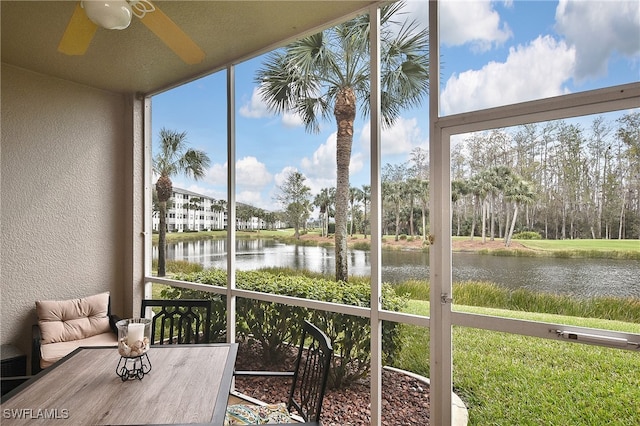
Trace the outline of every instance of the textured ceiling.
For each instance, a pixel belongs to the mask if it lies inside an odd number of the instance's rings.
[[[205,59],[197,65],[187,65],[134,16],[131,26],[122,31],[98,29],[87,52],[81,56],[70,56],[57,52],[57,46],[77,3],[73,1],[4,1],[0,1],[2,62],[90,86],[110,91],[126,93],[153,93],[214,71],[272,47],[277,46],[299,34],[320,29],[346,16],[365,11],[368,6],[379,1],[237,1],[159,1],[153,2],[205,51]]]

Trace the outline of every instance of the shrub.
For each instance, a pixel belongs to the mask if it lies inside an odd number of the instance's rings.
[[[371,250],[371,245],[369,242],[365,241],[359,241],[361,242],[357,242],[353,243],[352,247],[350,247],[354,250],[358,250],[369,251]]]
[[[210,338],[212,342],[226,342],[226,297],[219,294],[190,289],[175,287],[169,287],[161,290],[161,296],[167,299],[200,299],[211,300],[211,311]],[[210,273],[210,271],[187,273],[181,273],[175,274],[174,278],[178,280],[197,282],[219,286],[226,286],[226,273]]]
[[[524,232],[520,232],[513,235],[513,239],[528,240],[537,240],[542,239],[542,238],[539,232],[531,231],[522,231]]]
[[[308,319],[324,331],[331,340],[336,355],[332,361],[329,383],[329,387],[344,387],[368,375],[370,371],[370,332],[369,319],[350,315],[311,310],[300,307],[270,302],[237,298],[237,332],[241,338],[252,338],[261,343],[264,360],[271,363],[279,362],[285,354],[285,350],[289,343],[299,341],[300,325],[303,319]],[[370,287],[368,279],[355,279],[348,283],[315,277],[265,271],[236,271],[236,284],[239,289],[366,307],[370,306]],[[399,352],[401,345],[400,327],[395,323],[383,322],[383,362],[390,362]],[[176,275],[175,279],[221,286],[226,285],[226,272],[218,268],[197,273]],[[218,303],[220,312],[226,312],[225,298],[211,293],[179,288],[163,292],[163,296],[170,298],[207,298]],[[387,310],[399,311],[407,305],[406,297],[398,296],[390,285],[384,284],[382,288],[382,307]],[[216,328],[227,323],[224,314],[217,313]]]

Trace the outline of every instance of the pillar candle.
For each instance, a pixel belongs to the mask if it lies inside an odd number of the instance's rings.
[[[128,336],[127,340],[129,346],[133,345],[137,341],[143,341],[144,332],[145,324],[141,323],[128,323]]]

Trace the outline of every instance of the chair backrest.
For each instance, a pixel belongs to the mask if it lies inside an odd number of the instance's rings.
[[[170,300],[142,299],[141,317],[145,317],[146,307],[161,308],[155,312],[152,318],[151,339],[151,344],[174,344],[209,343],[211,315],[211,301],[207,300],[179,299]]]
[[[296,362],[293,380],[288,402],[288,410],[294,408],[301,417],[308,422],[319,422],[333,350],[330,340],[322,331],[308,321],[304,321],[302,337]]]

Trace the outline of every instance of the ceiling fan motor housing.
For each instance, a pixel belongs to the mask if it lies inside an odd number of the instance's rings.
[[[132,12],[131,8],[126,0],[84,0],[82,5],[89,19],[99,26],[108,29],[125,29],[130,25],[132,17]]]

